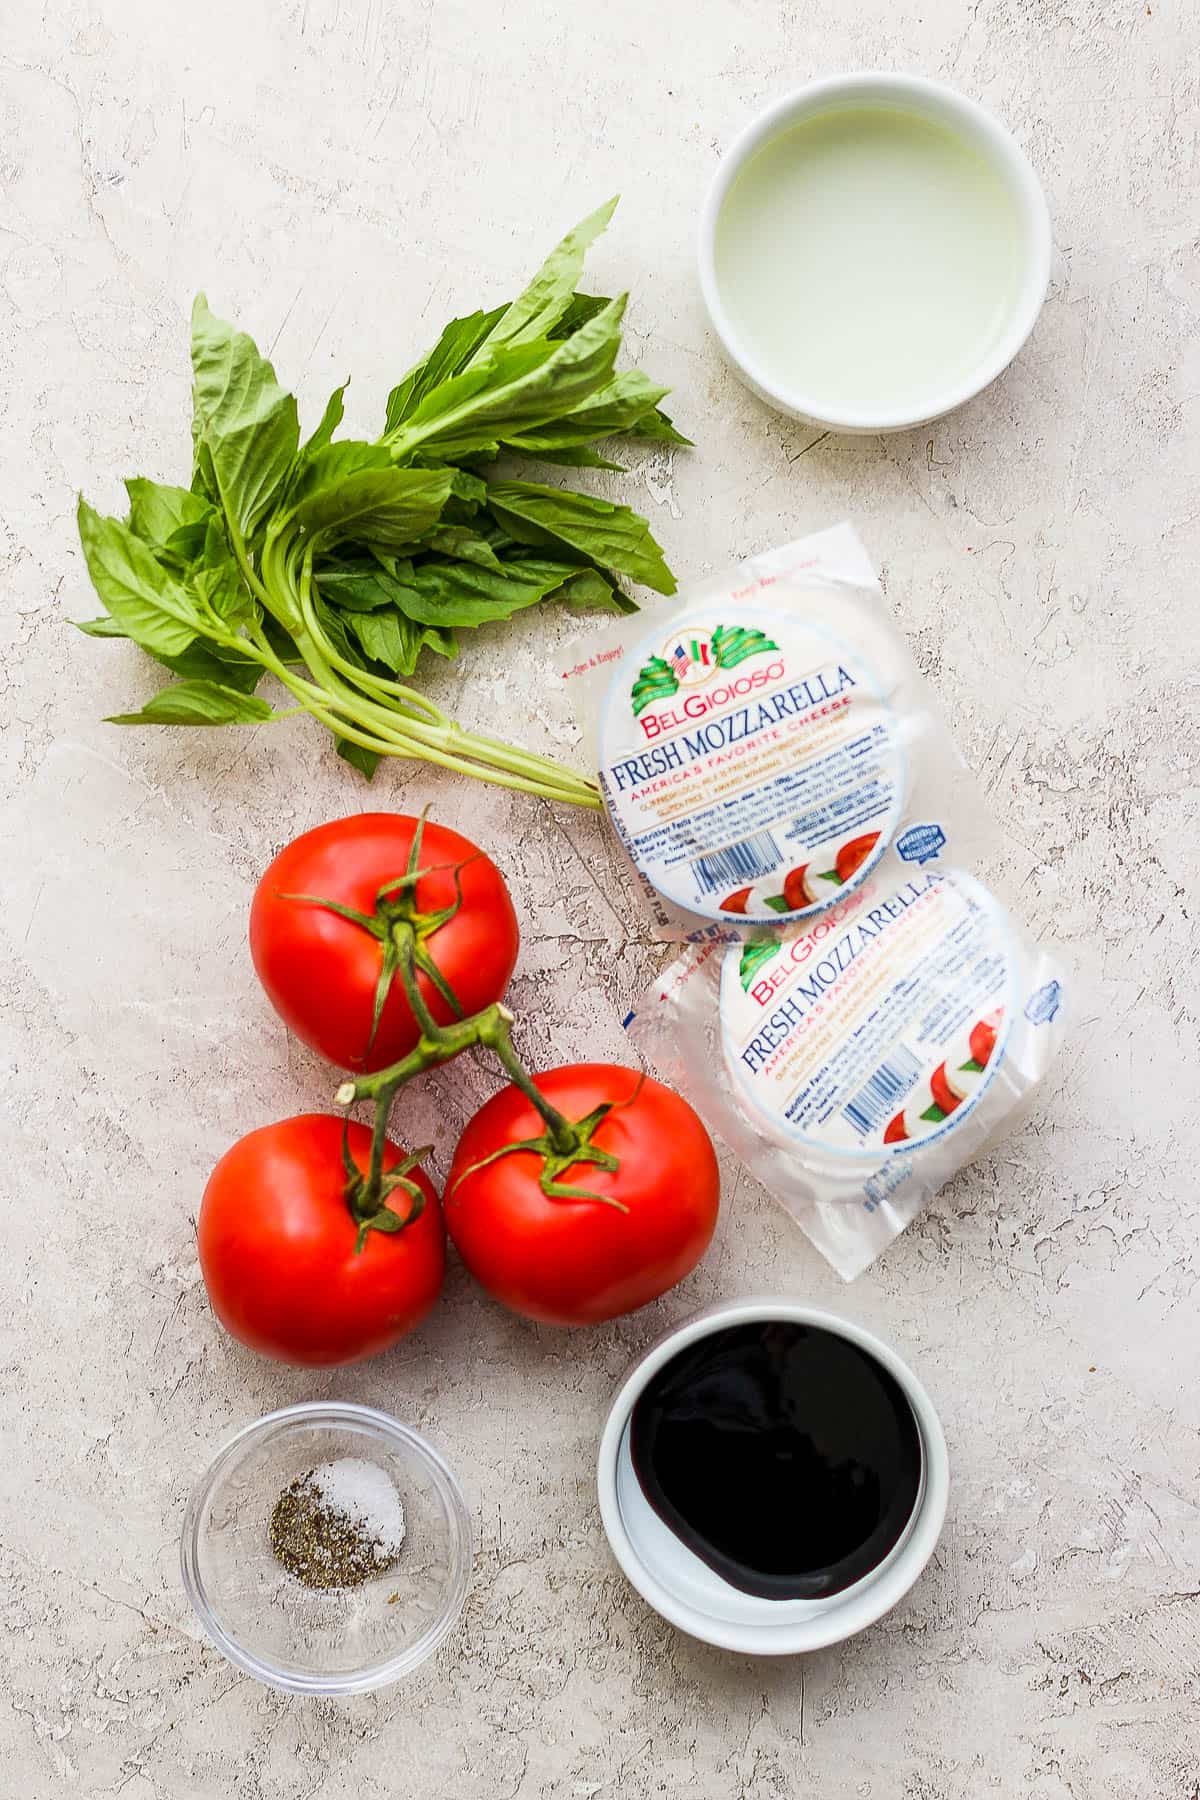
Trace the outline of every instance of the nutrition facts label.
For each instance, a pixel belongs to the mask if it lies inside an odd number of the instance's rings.
[[[725,954],[721,980],[721,1025],[726,1061],[742,1093],[777,1134],[809,1140],[827,1150],[878,1152],[883,1146],[916,1145],[950,1128],[971,1110],[1002,1048],[1010,973],[1006,930],[991,897],[968,876],[939,872],[890,883],[869,882],[811,926],[768,942],[732,946]]]
[[[637,867],[660,893],[687,910],[705,917],[777,922],[817,912],[860,883],[883,852],[902,799],[902,765],[895,722],[869,664],[830,632],[790,616],[783,607],[731,604],[725,611],[705,605],[677,615],[670,635],[645,639],[625,657],[609,691],[601,724],[601,781],[614,823]]]

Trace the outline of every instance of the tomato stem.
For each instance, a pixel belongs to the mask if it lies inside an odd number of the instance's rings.
[[[566,1155],[580,1143],[576,1129],[540,1092],[521,1061],[511,1039],[512,1013],[498,1002],[476,1014],[443,1027],[434,1017],[417,982],[418,935],[411,924],[399,919],[392,925],[391,938],[396,954],[396,971],[421,1036],[413,1051],[392,1068],[355,1083],[356,1099],[393,1094],[418,1071],[447,1061],[463,1049],[480,1045],[492,1051],[512,1082],[528,1098],[545,1123],[547,1135],[557,1155]]]
[[[549,1198],[598,1200],[627,1211],[615,1198],[564,1184],[560,1177],[580,1163],[615,1172],[619,1159],[591,1143],[592,1134],[612,1109],[607,1103],[574,1123],[549,1102],[521,1061],[512,1040],[513,1013],[499,1002],[467,1017],[426,948],[425,939],[452,917],[462,903],[459,866],[455,868],[456,900],[452,907],[426,915],[416,911],[416,884],[423,871],[418,864],[425,817],[421,816],[404,875],[379,889],[374,915],[357,914],[335,903],[304,895],[292,897],[327,907],[361,925],[380,941],[383,952],[372,1039],[392,980],[398,978],[420,1035],[412,1050],[386,1069],[343,1082],[334,1098],[346,1110],[362,1100],[374,1103],[374,1113],[369,1168],[365,1177],[353,1170],[347,1153],[347,1203],[360,1227],[359,1248],[371,1227],[396,1231],[404,1224],[384,1206],[388,1193],[399,1183],[412,1195],[415,1218],[423,1202],[416,1186],[405,1178],[414,1164],[412,1157],[397,1170],[384,1172],[389,1117],[398,1091],[417,1075],[445,1063],[470,1047],[490,1049],[509,1079],[536,1110],[545,1128],[541,1135],[505,1146],[496,1156],[524,1149],[542,1157],[541,1187]],[[421,988],[417,974],[424,973],[459,1016],[445,1026],[435,1018]]]
[[[591,1144],[592,1132],[612,1108],[606,1105],[574,1124],[547,1099],[521,1062],[512,1040],[513,1014],[499,1003],[444,1027],[433,1018],[416,980],[415,933],[409,924],[399,921],[394,929],[397,952],[397,973],[422,1036],[412,1050],[390,1068],[343,1083],[334,1098],[346,1109],[361,1101],[371,1101],[375,1108],[369,1173],[356,1200],[348,1198],[356,1217],[371,1224],[382,1207],[391,1175],[383,1172],[389,1115],[397,1093],[416,1075],[447,1062],[467,1048],[482,1047],[491,1051],[514,1086],[526,1097],[542,1119],[545,1129],[542,1135],[508,1146],[508,1150],[526,1149],[543,1157],[541,1185],[550,1198],[608,1200],[607,1196],[566,1186],[559,1177],[579,1162],[615,1172],[617,1157]]]
[[[348,1115],[344,1123],[342,1142],[342,1158],[347,1177],[344,1193],[347,1205],[357,1228],[355,1254],[361,1253],[370,1230],[375,1229],[388,1234],[398,1233],[421,1217],[427,1199],[418,1182],[408,1178],[433,1148],[429,1145],[411,1153],[385,1173],[383,1169],[383,1159],[386,1147],[387,1109],[381,1106],[375,1119],[367,1174],[361,1171],[350,1149]],[[401,1215],[386,1203],[397,1189],[403,1189],[409,1200],[408,1210]]]
[[[281,896],[289,901],[316,906],[334,913],[366,931],[382,945],[382,959],[374,996],[371,1027],[367,1043],[367,1055],[373,1047],[394,977],[399,969],[402,947],[411,946],[411,960],[457,1016],[463,1017],[463,1006],[428,948],[428,940],[459,913],[463,903],[462,870],[483,854],[478,852],[456,864],[419,865],[427,812],[423,811],[418,819],[404,873],[381,885],[376,893],[373,911],[369,915],[325,897],[298,894]],[[455,897],[451,905],[432,911],[419,910],[416,889],[421,878],[448,868],[454,881]],[[400,928],[410,929],[406,938]]]
[[[628,1213],[628,1207],[614,1196],[568,1185],[559,1178],[576,1165],[589,1165],[613,1172],[619,1169],[619,1159],[612,1153],[592,1144],[592,1133],[613,1109],[612,1103],[603,1103],[569,1129],[573,1140],[566,1150],[559,1151],[548,1134],[508,1142],[461,1171],[447,1197],[469,1176],[507,1155],[522,1151],[538,1155],[543,1162],[538,1184],[549,1199],[589,1200],[608,1205],[623,1213]]]
[[[511,1081],[525,1096],[539,1113],[546,1127],[546,1135],[554,1152],[561,1158],[580,1147],[581,1140],[577,1128],[547,1100],[524,1067],[513,1045],[511,1032],[512,1014],[502,1006],[496,1006],[496,1020],[483,1027],[480,1041],[493,1052]]]

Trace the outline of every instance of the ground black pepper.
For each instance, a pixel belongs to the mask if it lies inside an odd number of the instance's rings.
[[[326,1501],[312,1469],[292,1481],[279,1496],[272,1511],[269,1530],[272,1551],[284,1568],[307,1586],[323,1590],[356,1587],[374,1575],[385,1572],[396,1564],[399,1545],[383,1542],[364,1520],[356,1519]]]

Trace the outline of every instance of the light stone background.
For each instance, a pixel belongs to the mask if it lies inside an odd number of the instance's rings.
[[[26,1800],[376,1800],[645,1800],[678,1795],[903,1800],[1196,1800],[1200,1782],[1196,1175],[1200,1130],[1195,1020],[1197,411],[1200,380],[1196,243],[1200,30],[1187,0],[655,0],[204,0],[10,0],[0,24],[0,551],[4,575],[4,1166],[0,1789]],[[845,1291],[755,1185],[728,1166],[719,1238],[696,1275],[643,1316],[569,1337],[507,1318],[452,1268],[443,1306],[414,1341],[359,1372],[301,1375],[251,1359],[216,1330],[199,1281],[192,1224],[209,1167],[239,1133],[330,1099],[331,1074],[284,1035],[256,988],[244,941],[249,895],[269,856],[298,830],[367,805],[432,806],[493,851],[510,876],[526,932],[514,994],[533,1061],[626,1055],[618,1022],[660,953],[633,935],[600,823],[397,766],[368,793],[308,720],[253,732],[124,734],[97,722],[157,685],[132,648],[86,643],[62,622],[94,611],[72,529],[75,490],[114,510],[127,472],[179,479],[187,460],[186,309],[197,286],[269,344],[309,418],[349,372],[351,426],[373,428],[386,388],[450,313],[509,293],[567,225],[619,188],[624,204],[591,262],[597,286],[631,286],[629,353],[676,388],[672,410],[699,446],[601,479],[645,508],[682,579],[849,514],[881,564],[888,595],[1016,846],[1012,880],[1035,933],[1062,943],[1077,976],[1075,1038],[1030,1124],[951,1187],[870,1274]],[[870,64],[921,69],[952,81],[1008,118],[1046,180],[1057,237],[1050,297],[1033,342],[1001,384],[943,424],[889,440],[824,438],[763,409],[724,370],[696,302],[691,233],[718,152],[753,110],[809,75]],[[955,1469],[950,1521],[934,1563],[904,1606],[857,1642],[800,1661],[758,1662],[711,1651],[669,1630],[627,1587],[606,1555],[593,1496],[593,1456],[607,1395],[632,1352],[713,1297],[766,1289],[842,1307],[908,1352],[942,1407]],[[186,1492],[231,1429],[281,1402],[329,1394],[381,1404],[432,1434],[462,1475],[479,1533],[474,1587],[461,1631],[407,1687],[339,1706],[282,1700],[236,1675],[198,1634],[179,1589],[175,1549]],[[482,635],[462,659],[461,711],[568,752],[578,736],[554,681],[568,630],[550,617]],[[460,1068],[407,1100],[405,1129],[448,1145],[491,1078]]]

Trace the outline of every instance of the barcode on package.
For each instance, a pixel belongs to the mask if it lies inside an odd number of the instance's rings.
[[[749,882],[772,873],[780,864],[782,854],[770,831],[764,831],[719,851],[697,858],[692,865],[700,892],[707,894],[732,884]]]
[[[902,1045],[896,1048],[890,1057],[881,1064],[844,1109],[843,1116],[860,1135],[864,1136],[876,1128],[885,1116],[893,1111],[915,1085],[921,1070],[921,1062]]]

